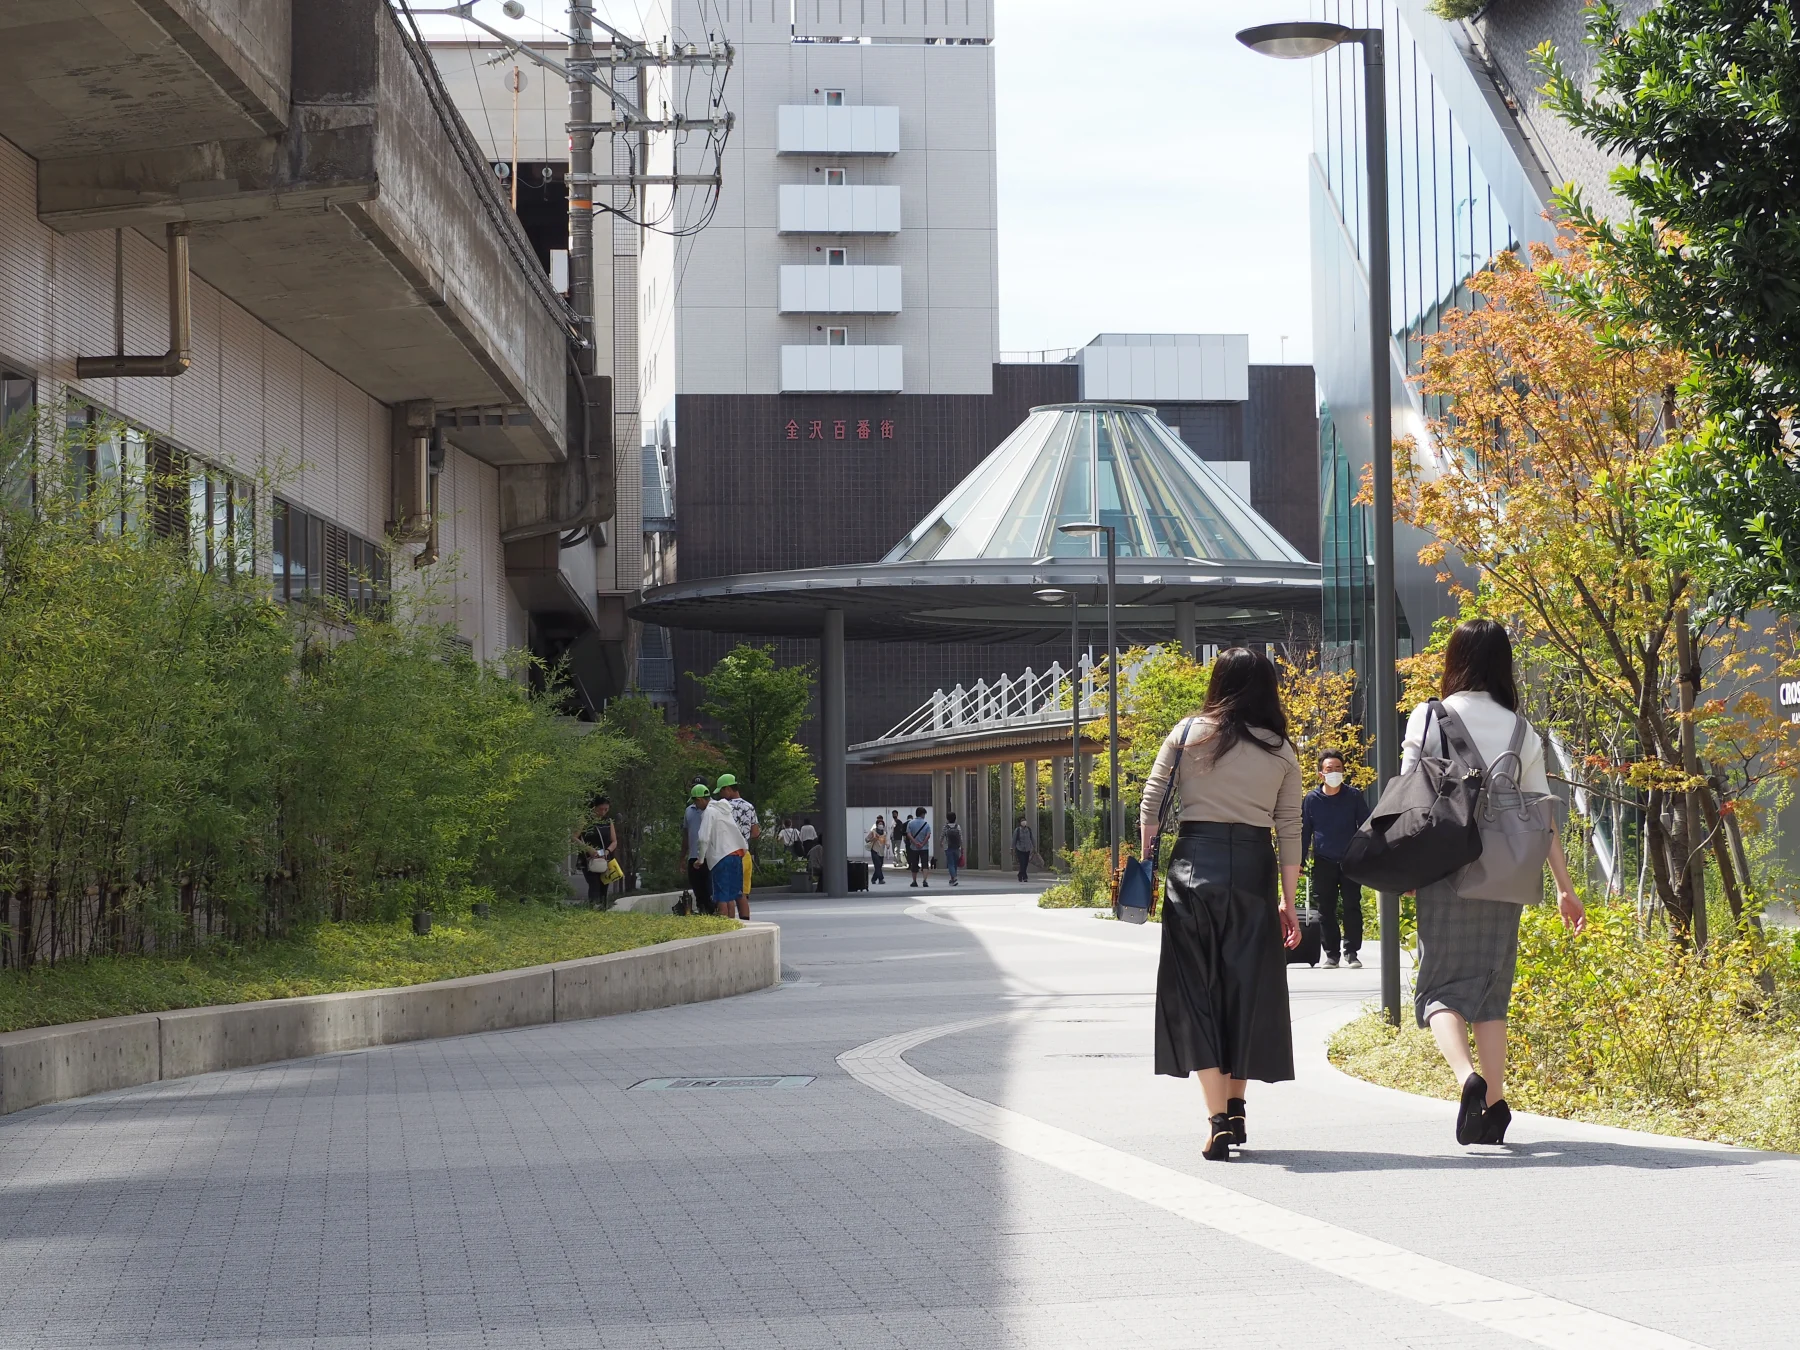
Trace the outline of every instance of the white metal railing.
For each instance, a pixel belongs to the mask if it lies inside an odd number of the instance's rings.
[[[1080,695],[1080,718],[1084,721],[1106,716],[1106,682],[1104,662],[1094,662],[1084,654],[1074,678],[1057,662],[1041,673],[1028,668],[1018,677],[1002,675],[993,681],[978,680],[970,689],[959,684],[949,691],[938,689],[917,709],[876,740],[863,744],[872,746],[965,733],[1065,724],[1071,720],[1072,692]],[[1132,662],[1122,665],[1121,696],[1123,700],[1142,663]],[[1148,647],[1146,657],[1156,655],[1162,648]]]

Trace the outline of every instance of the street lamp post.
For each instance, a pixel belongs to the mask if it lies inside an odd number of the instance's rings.
[[[1110,860],[1113,876],[1118,874],[1121,836],[1123,825],[1118,786],[1118,651],[1116,621],[1116,527],[1096,522],[1079,522],[1057,526],[1059,532],[1073,536],[1103,535],[1106,541],[1107,583],[1106,613],[1107,617],[1108,703],[1109,727],[1109,821]]]
[[[1391,324],[1384,41],[1382,28],[1353,28],[1327,22],[1289,22],[1247,28],[1235,36],[1253,51],[1280,59],[1304,59],[1323,54],[1348,41],[1362,46],[1364,58],[1365,148],[1367,162],[1369,315],[1373,500],[1374,602],[1371,694],[1376,745],[1377,794],[1398,774],[1400,760],[1397,709],[1397,623],[1394,566],[1390,344]],[[1399,895],[1379,893],[1382,999],[1387,1020],[1397,1027],[1400,1018]]]
[[[1033,597],[1046,604],[1056,604],[1067,598],[1071,607],[1071,661],[1068,669],[1071,693],[1071,738],[1070,783],[1072,790],[1071,806],[1079,811],[1081,692],[1079,676],[1080,630],[1078,596],[1072,591],[1051,587],[1035,591]],[[1063,784],[1057,783],[1057,792],[1062,793]],[[1072,826],[1071,831],[1071,852],[1074,847]],[[1072,819],[1080,818],[1072,814]]]

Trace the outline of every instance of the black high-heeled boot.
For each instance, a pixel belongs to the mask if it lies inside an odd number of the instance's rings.
[[[1232,1129],[1234,1144],[1241,1146],[1247,1142],[1246,1105],[1245,1099],[1238,1097],[1229,1098],[1226,1113]]]
[[[1479,1073],[1472,1073],[1465,1079],[1461,1093],[1455,1133],[1456,1143],[1465,1146],[1479,1141],[1486,1109],[1487,1084]]]
[[[1205,1159],[1215,1161],[1230,1160],[1230,1148],[1233,1142],[1233,1132],[1229,1117],[1224,1112],[1210,1116],[1209,1127],[1209,1141],[1201,1153]]]

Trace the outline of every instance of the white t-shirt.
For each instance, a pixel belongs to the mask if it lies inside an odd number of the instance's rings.
[[[784,846],[791,847],[801,839],[800,831],[790,825],[783,828],[779,833],[778,838]]]
[[[1507,709],[1486,692],[1465,691],[1449,695],[1441,701],[1460,718],[1484,760],[1491,765],[1508,749],[1518,715]],[[1521,770],[1518,780],[1520,789],[1527,793],[1549,794],[1550,789],[1545,766],[1542,739],[1528,724],[1520,754]],[[1422,703],[1415,708],[1409,718],[1403,738],[1402,773],[1419,758],[1428,712],[1428,706]],[[1435,747],[1438,733],[1435,725],[1430,733]]]
[[[799,839],[803,842],[810,842],[818,838],[816,830],[812,824],[809,823],[802,826],[799,832]]]

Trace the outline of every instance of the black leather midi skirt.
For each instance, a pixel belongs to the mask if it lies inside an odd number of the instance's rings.
[[[1165,883],[1155,1022],[1155,1073],[1183,1077],[1199,1069],[1218,1069],[1235,1078],[1275,1082],[1294,1078],[1286,960],[1278,910],[1278,877],[1270,830],[1241,824],[1183,822]]]

